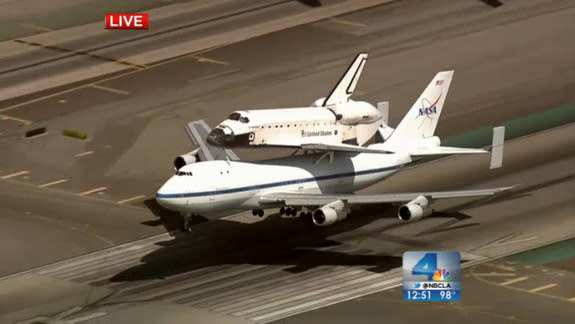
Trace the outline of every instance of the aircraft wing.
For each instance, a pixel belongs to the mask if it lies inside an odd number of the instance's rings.
[[[312,143],[304,143],[306,144],[301,144],[301,148],[307,150],[332,151],[347,152],[370,153],[384,153],[382,154],[394,153],[384,150],[376,149],[347,144],[334,144]]]
[[[224,160],[228,158],[231,160],[239,160],[239,157],[230,149],[226,149],[207,144],[206,139],[211,130],[211,129],[204,120],[197,120],[188,123],[186,126],[186,131],[195,146],[200,149],[198,153],[201,161],[220,160]]]
[[[514,187],[500,187],[497,188],[451,191],[422,192],[404,193],[362,194],[329,194],[325,195],[321,194],[289,193],[271,193],[262,195],[258,201],[263,204],[277,204],[279,203],[290,206],[320,206],[334,201],[341,200],[350,204],[375,204],[408,202],[419,196],[424,196],[433,199],[460,198],[469,197],[492,196],[512,189]]]

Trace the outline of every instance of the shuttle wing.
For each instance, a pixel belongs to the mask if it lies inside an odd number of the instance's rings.
[[[192,141],[196,147],[200,148],[200,151],[198,153],[201,161],[220,160],[224,160],[228,158],[231,160],[239,160],[239,157],[230,149],[226,149],[214,146],[207,143],[206,139],[211,130],[211,129],[204,120],[198,120],[190,122],[186,125],[186,131]]]
[[[262,195],[258,201],[263,204],[275,204],[280,203],[291,206],[320,206],[337,200],[341,200],[350,204],[375,204],[408,202],[419,196],[424,196],[433,199],[460,198],[469,197],[492,196],[512,189],[514,187],[500,187],[498,188],[452,191],[421,192],[405,193],[394,193],[372,194],[329,194],[325,195],[321,194],[287,193],[271,193]]]

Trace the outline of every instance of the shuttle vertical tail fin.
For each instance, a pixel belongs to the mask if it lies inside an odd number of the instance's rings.
[[[323,106],[332,105],[347,102],[354,91],[367,59],[368,53],[359,53],[356,57],[345,73],[329,95],[323,102]]]
[[[422,139],[433,136],[453,77],[454,71],[443,71],[436,74],[432,81],[428,85],[395,129],[384,145],[386,150],[395,151],[409,150],[417,146]]]

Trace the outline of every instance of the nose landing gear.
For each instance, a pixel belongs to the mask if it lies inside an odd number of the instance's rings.
[[[186,213],[182,215],[183,219],[182,230],[182,232],[190,232],[191,230],[191,226],[193,214],[189,213]]]

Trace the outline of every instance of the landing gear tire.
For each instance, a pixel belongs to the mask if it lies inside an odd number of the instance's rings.
[[[261,209],[253,209],[252,211],[252,215],[254,216],[263,217],[264,215],[264,211]]]

